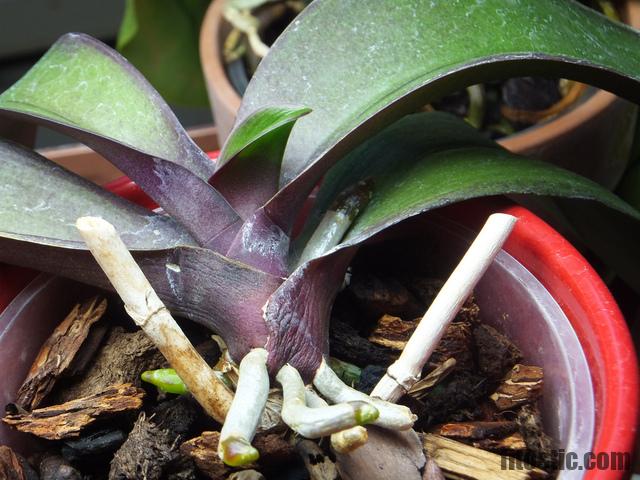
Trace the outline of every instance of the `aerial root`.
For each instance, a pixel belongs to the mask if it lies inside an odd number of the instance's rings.
[[[275,379],[281,384],[283,391],[283,398],[282,419],[294,431],[307,438],[318,438],[356,426],[371,423],[378,418],[379,413],[376,407],[369,403],[361,400],[342,402],[335,405],[312,408],[308,406],[306,402],[305,385],[297,370],[289,365],[284,365],[278,373]]]
[[[218,455],[225,464],[236,467],[255,462],[259,457],[259,453],[251,444],[267,401],[269,390],[269,378],[266,364],[268,352],[262,348],[257,348],[250,351],[242,360],[239,366],[239,375],[235,395],[221,431],[218,449]]]
[[[417,418],[408,407],[398,405],[373,397],[371,397],[348,386],[335,374],[324,359],[323,359],[319,368],[313,380],[313,384],[323,396],[333,402],[346,402],[361,401],[369,403],[379,411],[379,416],[372,424],[386,428],[398,430],[406,430],[411,428]]]
[[[366,443],[368,439],[367,429],[362,426],[356,426],[347,429],[332,433],[330,438],[331,446],[336,453],[348,453],[355,450]],[[315,392],[311,386],[306,386],[305,397],[307,405],[312,408],[322,408],[328,406],[328,403]]]

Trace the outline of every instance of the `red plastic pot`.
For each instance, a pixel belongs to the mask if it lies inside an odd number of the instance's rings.
[[[595,452],[632,452],[636,432],[639,395],[638,368],[633,344],[623,318],[612,297],[598,276],[585,260],[566,240],[540,219],[522,207],[488,202],[473,202],[445,210],[446,215],[473,227],[475,219],[483,219],[490,211],[501,210],[517,216],[519,221],[505,249],[542,283],[536,289],[545,294],[543,285],[557,303],[547,300],[546,315],[554,316],[560,325],[565,315],[569,319],[582,348],[572,350],[557,363],[571,383],[572,401],[579,403],[577,411],[571,411],[579,434],[591,439],[590,428],[595,427],[591,450]],[[12,326],[3,315],[0,325],[0,354],[7,354],[9,350],[27,366],[55,322],[21,334],[22,344],[6,343]],[[25,302],[25,296],[34,298],[46,291],[49,298],[64,296],[67,292],[60,281],[40,277],[21,295],[19,307],[15,301],[6,311],[30,309],[49,319],[55,316],[45,305]],[[2,265],[0,269],[0,309],[5,307],[8,299],[21,289],[33,273]],[[153,209],[153,202],[128,180],[122,179],[107,186],[113,191]],[[524,324],[508,334],[525,350],[537,341],[535,328]],[[6,377],[1,393],[5,402],[11,399],[20,380],[16,374]],[[586,479],[620,479],[625,472],[610,470],[586,471]],[[551,371],[558,358],[545,356],[544,347],[524,354],[535,358]],[[507,255],[502,254],[506,263],[533,286],[538,282]],[[549,341],[571,343],[573,332],[566,332]],[[546,396],[544,410],[552,416],[562,405],[549,404]],[[584,472],[563,471],[561,478],[581,478]],[[559,436],[568,435],[556,424],[551,426]],[[503,275],[493,266],[487,274],[494,277]],[[5,438],[18,446],[24,437]],[[582,356],[581,350],[586,358],[585,368],[579,376]],[[595,414],[587,408],[593,398],[595,402]],[[508,322],[501,327],[514,329]],[[514,289],[523,289],[522,285],[514,285]],[[555,424],[564,420],[556,417]]]
[[[596,410],[594,443],[592,453],[633,452],[637,433],[640,410],[640,381],[637,356],[631,336],[624,318],[613,297],[599,276],[582,255],[565,239],[545,222],[525,208],[500,201],[498,210],[515,216],[519,219],[504,249],[526,267],[552,295],[570,321],[579,339],[588,362],[593,386]],[[477,219],[484,218],[492,211],[486,204],[472,203],[449,207],[450,213],[457,218],[476,219],[464,222],[469,226],[478,227]],[[591,470],[586,473],[585,480],[611,480],[629,477],[629,472],[610,470]]]

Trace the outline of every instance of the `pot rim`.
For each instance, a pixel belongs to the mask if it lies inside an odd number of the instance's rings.
[[[221,49],[218,41],[224,20],[222,12],[224,1],[213,0],[207,9],[201,26],[199,38],[200,58],[206,86],[212,106],[219,101],[215,108],[221,108],[227,112],[231,112],[234,119],[241,103],[241,98],[230,83],[222,60]],[[212,37],[215,41],[209,41]],[[212,101],[215,97],[216,102]]]
[[[590,367],[596,403],[596,432],[593,452],[628,452],[633,453],[638,424],[640,381],[636,351],[626,322],[614,298],[600,277],[583,256],[565,239],[541,219],[520,206],[510,206],[502,211],[519,217],[518,244],[514,241],[507,242],[506,250],[517,258],[527,256],[536,260],[532,266],[530,260],[527,266],[536,277],[544,279],[543,284],[559,304],[569,319],[577,334]],[[601,471],[591,470],[586,473],[585,480],[621,479],[625,472],[609,470]],[[553,259],[557,268],[553,275],[546,275],[545,261]],[[587,315],[590,322],[584,321]],[[537,235],[531,234],[536,229]]]
[[[518,221],[503,249],[525,266],[543,285],[557,302],[571,323],[578,337],[590,369],[596,405],[595,434],[592,452],[628,452],[632,458],[640,414],[640,375],[635,347],[626,322],[614,298],[598,274],[583,256],[559,233],[530,210],[501,199],[483,204],[479,202],[465,202],[446,208],[462,219],[483,219],[487,214],[498,211],[516,216]],[[620,470],[590,470],[585,473],[585,480],[619,480],[630,472]],[[463,221],[470,227],[480,228],[479,220]]]

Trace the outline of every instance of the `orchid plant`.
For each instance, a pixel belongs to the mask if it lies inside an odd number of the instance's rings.
[[[282,415],[292,428],[306,436],[327,435],[369,422],[393,429],[409,429],[414,421],[410,410],[358,393],[340,382],[324,360],[328,350],[328,324],[332,303],[358,246],[396,223],[453,202],[486,195],[527,194],[575,199],[575,203],[562,203],[564,213],[589,211],[588,222],[621,222],[632,227],[626,238],[638,231],[639,213],[596,183],[552,165],[514,156],[457,119],[442,113],[410,113],[437,97],[473,83],[510,75],[551,74],[588,82],[640,101],[640,35],[628,27],[615,23],[571,0],[430,0],[382,0],[373,3],[354,0],[316,0],[291,24],[262,61],[244,97],[238,120],[215,163],[192,142],[162,98],[126,60],[102,43],[83,34],[65,34],[24,77],[0,96],[0,114],[17,122],[34,122],[77,138],[115,164],[163,208],[159,212],[144,210],[65,170],[22,145],[0,141],[0,259],[105,288],[112,288],[75,228],[76,219],[86,216],[101,217],[111,223],[170,312],[204,325],[224,338],[232,359],[240,364],[240,383],[262,389],[273,378],[295,390],[299,408],[314,404],[317,416]],[[240,435],[228,439],[221,453],[226,462],[237,465],[256,459],[250,443],[256,424],[249,421]],[[242,395],[242,415],[257,419],[264,407],[265,395]],[[335,406],[325,407],[298,387],[311,382]],[[610,251],[593,247],[632,279],[633,270]],[[320,187],[311,212],[305,215],[305,202],[316,185]],[[293,238],[294,225],[302,219],[305,227]],[[597,239],[621,231],[608,227]],[[213,415],[222,421],[227,411]],[[226,422],[238,421],[230,412]]]

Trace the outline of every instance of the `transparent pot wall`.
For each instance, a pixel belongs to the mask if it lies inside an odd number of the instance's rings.
[[[32,363],[40,348],[54,329],[65,317],[78,301],[88,298],[95,290],[77,283],[42,274],[30,283],[7,307],[0,315],[0,365],[4,365],[0,385],[0,399],[2,410],[6,404],[14,401],[17,390],[26,376]],[[0,422],[0,445],[7,444],[24,453],[28,453],[41,443],[35,437],[14,431]]]

